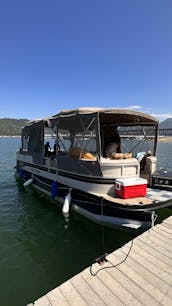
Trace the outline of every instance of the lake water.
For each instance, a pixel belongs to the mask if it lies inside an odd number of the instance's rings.
[[[74,275],[90,265],[95,257],[105,252],[111,252],[131,239],[131,235],[104,228],[104,247],[102,239],[102,227],[93,223],[78,215],[71,212],[68,221],[63,218],[60,208],[49,201],[30,190],[25,191],[21,184],[17,183],[14,176],[15,157],[15,153],[21,143],[19,138],[0,138],[0,277],[0,306],[23,306],[35,300]],[[159,166],[172,168],[172,143],[164,143],[158,144],[158,152]],[[172,213],[168,209],[167,214]]]

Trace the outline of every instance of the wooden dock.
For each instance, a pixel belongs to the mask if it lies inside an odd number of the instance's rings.
[[[99,272],[96,276],[91,276],[89,267],[37,300],[32,304],[27,305],[42,306],[64,306],[71,305],[76,306],[119,305],[152,305],[159,305],[172,306],[172,215],[161,224],[157,225],[152,229],[144,233],[122,247],[107,256],[108,262],[102,266],[97,263],[93,265],[93,271],[96,272],[102,267],[107,267],[112,264],[117,267],[105,269]],[[126,256],[131,248],[128,258]]]

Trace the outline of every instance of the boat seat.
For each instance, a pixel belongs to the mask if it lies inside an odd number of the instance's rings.
[[[113,159],[101,157],[100,162],[100,167],[104,178],[105,177],[110,177],[114,178],[125,177],[139,177],[140,175],[140,164],[136,158],[132,157],[133,158],[119,159]]]

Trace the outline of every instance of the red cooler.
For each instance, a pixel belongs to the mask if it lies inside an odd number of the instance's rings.
[[[123,199],[139,197],[143,197],[146,196],[147,182],[147,180],[142,178],[123,178],[119,179],[116,179],[115,186],[115,192],[116,196]]]

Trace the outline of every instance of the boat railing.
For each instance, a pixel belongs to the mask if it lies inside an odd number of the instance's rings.
[[[50,157],[44,157],[43,160],[43,164],[48,167],[56,167],[57,165],[57,160],[54,156],[54,158]]]

